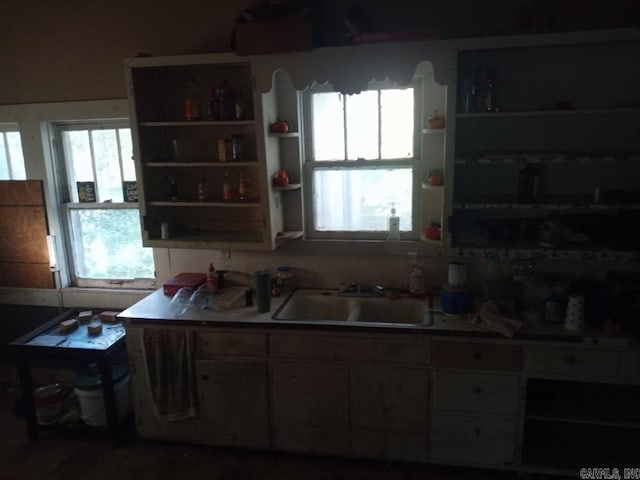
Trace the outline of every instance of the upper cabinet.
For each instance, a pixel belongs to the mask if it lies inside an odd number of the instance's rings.
[[[603,32],[573,37],[566,35],[539,36],[552,39],[537,45],[524,42],[519,46],[497,45],[460,51],[458,59],[457,104],[455,140],[453,196],[450,212],[451,246],[467,248],[506,248],[552,253],[571,251],[583,256],[587,252],[637,250],[640,214],[640,72],[635,59],[640,58],[640,42],[636,31],[624,40]]]
[[[154,247],[205,248],[271,250],[276,247],[283,235],[281,214],[267,179],[269,174],[265,157],[264,132],[261,97],[255,92],[252,65],[247,59],[228,54],[172,57],[133,58],[125,63],[128,86],[144,245]]]

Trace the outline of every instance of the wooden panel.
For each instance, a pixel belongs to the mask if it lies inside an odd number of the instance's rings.
[[[196,339],[196,350],[198,354],[206,356],[216,355],[266,356],[266,334],[235,332],[198,332]]]
[[[618,375],[619,356],[618,352],[598,349],[541,347],[528,347],[525,351],[525,363],[527,371],[551,374],[559,374],[569,377],[595,376],[608,377],[614,377]]]
[[[13,262],[44,263],[48,264],[49,260],[46,239],[47,232],[45,211],[43,207],[28,207],[16,206],[12,207],[2,206],[0,210],[0,262]]]
[[[44,206],[43,195],[43,189],[41,180],[29,180],[23,181],[8,180],[4,181],[0,181],[0,206]]]
[[[49,268],[49,264],[23,263],[0,263],[0,287],[31,288],[37,288],[50,289],[54,288],[53,276]]]
[[[46,237],[47,233],[47,224],[43,193],[42,181],[0,181],[0,287],[37,288],[54,288],[54,283],[52,275],[49,269],[49,260]]]
[[[263,448],[269,448],[269,419],[267,377],[266,361],[240,360],[195,360],[198,383],[198,391],[204,435],[203,441],[217,445]]]
[[[285,450],[342,455],[347,455],[349,450],[348,429],[349,420],[348,407],[348,368],[343,365],[333,365],[285,362],[273,362],[272,367],[273,424],[276,448]]]
[[[470,369],[520,371],[522,364],[522,350],[520,346],[491,344],[467,343],[445,342],[433,342],[432,349],[432,362],[434,367]]]
[[[433,383],[433,408],[437,410],[462,411],[473,413],[480,413],[504,415],[516,415],[518,406],[519,377],[514,375],[495,375],[446,372],[434,372]]]
[[[282,335],[272,335],[270,339],[270,352],[273,357],[318,359],[342,361],[356,361],[429,365],[429,344],[425,341],[412,342],[399,340],[381,340],[369,338],[359,338]]]
[[[435,415],[432,421],[432,459],[436,461],[455,461],[470,462],[488,465],[509,465],[513,463],[515,456],[516,434],[516,424],[514,420],[510,420],[494,418],[450,415]]]

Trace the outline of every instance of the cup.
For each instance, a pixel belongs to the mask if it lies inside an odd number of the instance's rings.
[[[185,313],[189,306],[189,302],[191,297],[193,293],[193,289],[186,287],[182,287],[175,293],[171,300],[169,304],[169,308],[171,312],[175,315],[181,315]]]
[[[448,274],[448,284],[453,287],[466,287],[466,266],[464,262],[457,261],[453,261],[449,263]]]
[[[266,312],[270,311],[271,287],[271,274],[269,270],[260,270],[253,273],[253,280],[256,300],[257,310],[259,312]]]

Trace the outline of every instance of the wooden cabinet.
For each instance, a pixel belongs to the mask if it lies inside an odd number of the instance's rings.
[[[375,365],[361,365],[350,366],[350,397],[351,454],[360,457],[378,458],[413,461],[425,461],[428,457],[428,407],[429,403],[428,370],[424,368],[411,368],[399,366]]]
[[[139,202],[143,228],[143,245],[153,247],[246,249],[251,250],[272,250],[279,243],[276,239],[282,215],[267,181],[268,172],[265,155],[262,103],[253,86],[253,66],[247,59],[229,54],[131,58],[126,65]],[[191,120],[186,108],[187,98],[192,99],[199,109],[199,117]]]
[[[513,465],[518,459],[516,445],[520,399],[520,375],[522,352],[519,346],[489,343],[471,343],[434,341],[432,346],[431,455],[434,460],[500,466]]]
[[[349,376],[347,366],[341,364],[275,361],[271,364],[272,372],[272,388],[274,439],[275,447],[282,450],[341,455],[347,454],[349,447]]]
[[[196,371],[201,420],[203,433],[203,442],[215,445],[252,447],[257,448],[269,448],[269,435],[268,382],[266,361],[245,359],[217,359],[213,360],[196,360]]]
[[[495,43],[460,51],[458,66],[455,160],[451,230],[452,246],[464,248],[504,248],[550,252],[550,247],[580,258],[596,249],[617,252],[636,249],[640,232],[628,227],[637,223],[640,212],[640,191],[636,179],[640,174],[640,138],[636,133],[640,120],[640,71],[628,67],[640,53],[640,44],[637,32],[628,31],[626,35],[615,32],[588,33],[573,36],[531,37],[529,44]],[[490,110],[476,101],[491,97]]]

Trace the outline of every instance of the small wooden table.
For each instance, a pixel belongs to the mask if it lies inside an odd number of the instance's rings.
[[[61,321],[77,317],[78,312],[91,309],[69,309],[57,317],[14,341],[10,345],[15,355],[26,417],[29,441],[38,440],[38,427],[33,393],[34,387],[31,372],[31,360],[45,360],[49,365],[54,363],[70,366],[86,365],[94,362],[100,371],[107,424],[110,439],[113,446],[118,448],[122,443],[122,439],[112,375],[112,363],[116,355],[126,355],[125,330],[121,322],[112,324],[104,324],[101,335],[91,336],[87,334],[87,325],[81,325],[73,331],[66,333],[61,331],[59,325]]]

